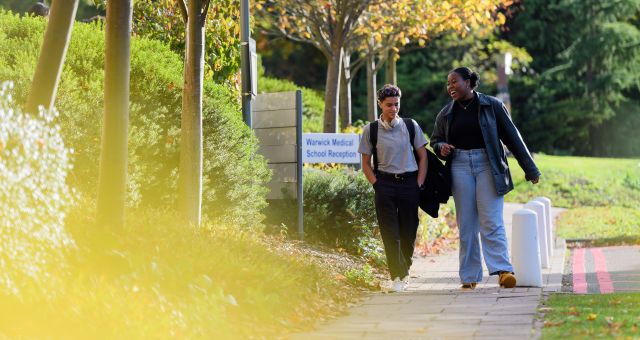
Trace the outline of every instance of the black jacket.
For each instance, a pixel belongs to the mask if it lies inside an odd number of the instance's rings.
[[[478,117],[493,172],[497,193],[503,196],[514,188],[503,144],[503,141],[514,156],[525,173],[525,180],[531,180],[541,175],[518,131],[512,121],[509,113],[503,103],[496,98],[477,93],[479,104],[479,113]],[[431,137],[430,144],[437,156],[446,161],[451,160],[452,154],[445,157],[441,157],[441,148],[443,143],[449,143],[449,129],[452,118],[452,109],[455,102],[454,100],[440,111],[436,119],[436,123]]]
[[[428,163],[428,169],[424,184],[426,189],[421,191],[420,204],[420,208],[433,218],[438,218],[439,204],[446,204],[451,194],[450,184],[451,184],[449,176],[450,170],[443,165],[434,153],[427,149]]]

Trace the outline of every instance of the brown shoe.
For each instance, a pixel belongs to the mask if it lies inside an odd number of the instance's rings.
[[[516,285],[516,277],[514,276],[512,272],[504,272],[499,275],[499,283],[501,288],[514,288]]]
[[[460,289],[461,290],[474,290],[476,288],[477,284],[478,283],[464,283]]]

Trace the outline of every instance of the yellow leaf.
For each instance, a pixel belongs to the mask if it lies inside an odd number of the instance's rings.
[[[305,32],[304,35],[307,39],[311,39],[311,35],[307,32]]]
[[[261,4],[257,3],[256,2],[255,6],[258,10],[262,10],[262,8]]]
[[[588,314],[588,319],[586,320],[591,321],[595,320],[596,316],[597,318],[597,314]]]
[[[442,8],[446,11],[448,11],[450,8],[450,6],[448,2],[447,1],[443,1],[442,6]]]

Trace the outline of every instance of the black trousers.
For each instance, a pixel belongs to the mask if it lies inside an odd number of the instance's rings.
[[[403,278],[409,274],[409,269],[412,263],[412,258],[415,246],[416,235],[419,223],[418,213],[420,197],[420,190],[417,183],[417,172],[410,176],[402,178],[396,178],[390,175],[378,174],[377,180],[374,184],[376,211],[391,278]]]

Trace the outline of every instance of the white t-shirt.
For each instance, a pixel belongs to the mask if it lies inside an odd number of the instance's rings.
[[[377,142],[378,170],[390,173],[399,174],[409,172],[413,172],[418,170],[417,160],[414,158],[413,151],[410,146],[410,138],[409,133],[405,124],[402,121],[390,130],[387,130],[378,124],[378,138]],[[359,145],[358,152],[363,154],[372,155],[372,145],[370,141],[370,123],[363,128],[362,138]],[[418,124],[413,120],[415,131],[414,147],[416,150],[424,146],[429,143],[428,142]]]

